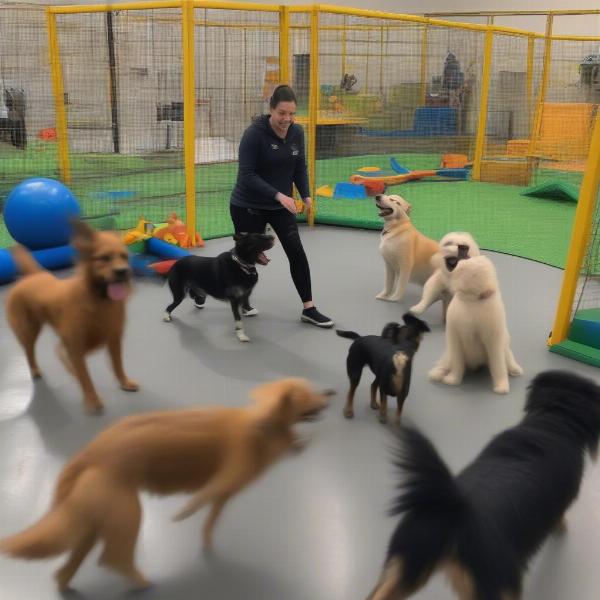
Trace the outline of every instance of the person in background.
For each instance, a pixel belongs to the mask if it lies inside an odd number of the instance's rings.
[[[272,227],[288,257],[292,279],[303,304],[301,320],[323,328],[333,327],[334,323],[330,318],[319,312],[313,302],[309,264],[300,238],[296,217],[297,209],[293,194],[293,185],[295,185],[304,203],[307,212],[312,209],[305,154],[304,133],[302,128],[293,122],[298,102],[293,91],[288,85],[279,85],[275,89],[270,100],[270,114],[259,117],[246,129],[241,140],[238,153],[239,167],[237,181],[231,196],[230,213],[236,232],[263,232],[268,224]],[[257,309],[247,306],[242,313],[248,316],[257,314]]]

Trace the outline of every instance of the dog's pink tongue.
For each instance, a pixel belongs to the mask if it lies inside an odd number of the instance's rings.
[[[123,283],[110,283],[107,290],[107,294],[110,299],[115,301],[119,301],[123,300],[127,297],[128,293],[128,287]]]

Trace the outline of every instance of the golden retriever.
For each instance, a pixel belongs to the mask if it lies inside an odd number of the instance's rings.
[[[388,301],[398,301],[402,299],[408,282],[424,285],[434,272],[434,267],[431,263],[431,258],[439,251],[439,244],[421,233],[415,228],[409,217],[412,205],[398,195],[377,195],[374,199],[380,215],[384,220],[384,226],[381,235],[379,249],[385,263],[385,281],[384,288],[375,298]]]
[[[18,246],[13,249],[14,260],[25,276],[17,282],[6,297],[6,313],[8,321],[25,352],[32,378],[40,378],[41,374],[35,355],[35,343],[44,324],[48,323],[56,332],[60,340],[58,354],[65,366],[78,380],[83,391],[85,408],[91,413],[99,412],[104,408],[90,377],[84,357],[92,351],[107,345],[113,369],[122,389],[135,392],[139,385],[127,377],[122,364],[122,339],[125,322],[125,301],[131,290],[128,251],[116,232],[95,231],[80,220],[73,224],[74,234],[72,242],[79,254],[78,272],[68,279],[59,279],[39,266],[25,248]]]
[[[97,542],[105,543],[100,562],[134,581],[136,585],[144,587],[149,583],[135,566],[134,555],[141,519],[139,492],[143,490],[160,495],[195,492],[191,499],[175,518],[179,520],[192,514],[204,505],[212,505],[203,529],[204,547],[211,548],[213,527],[226,502],[265,471],[267,467],[293,448],[302,449],[304,442],[292,428],[296,423],[314,419],[328,404],[329,391],[316,391],[303,379],[288,378],[264,384],[251,391],[254,404],[238,408],[215,407],[147,413],[124,418],[101,433],[66,465],[59,477],[51,510],[30,528],[0,542],[0,552],[27,559],[38,559],[70,551],[70,558],[55,575],[59,588],[65,590],[83,560]]]

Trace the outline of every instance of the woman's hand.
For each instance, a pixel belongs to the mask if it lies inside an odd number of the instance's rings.
[[[293,214],[296,214],[297,212],[295,200],[291,197],[284,194],[279,191],[274,198],[286,209]]]

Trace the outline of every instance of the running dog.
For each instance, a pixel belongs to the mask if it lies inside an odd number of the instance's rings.
[[[166,309],[164,321],[171,322],[171,312],[184,300],[187,291],[197,307],[203,308],[207,295],[230,302],[235,321],[235,332],[239,341],[249,343],[250,339],[244,330],[241,316],[253,316],[259,312],[250,306],[249,297],[258,280],[256,264],[267,265],[269,261],[264,252],[274,246],[274,236],[260,233],[236,233],[233,237],[235,244],[234,248],[215,257],[187,256],[178,260],[168,272],[168,281],[174,300]]]
[[[122,340],[125,324],[125,302],[131,291],[131,274],[128,251],[117,233],[94,230],[82,221],[73,222],[74,233],[72,243],[79,255],[78,269],[74,276],[64,279],[59,279],[39,266],[28,251],[20,245],[13,249],[14,260],[25,276],[17,282],[9,292],[6,299],[6,312],[9,323],[25,352],[33,379],[42,377],[35,354],[35,343],[44,324],[50,324],[60,339],[58,354],[68,371],[76,377],[83,391],[85,409],[91,413],[102,412],[103,404],[97,393],[88,371],[85,359],[87,354],[102,347],[107,347],[115,374],[122,388],[127,391],[137,391],[139,386],[126,375],[122,363]]]
[[[146,413],[127,417],[117,422],[101,433],[66,465],[59,478],[50,510],[38,522],[22,532],[0,541],[0,552],[24,559],[40,559],[69,552],[69,559],[56,574],[59,590],[64,591],[86,556],[98,542],[104,545],[99,562],[130,579],[138,586],[145,587],[150,584],[135,565],[134,554],[142,515],[139,494],[142,490],[159,495],[194,492],[192,498],[175,518],[180,521],[206,505],[212,505],[203,529],[204,547],[210,550],[214,525],[227,502],[258,477],[272,464],[292,449],[301,450],[305,442],[293,429],[298,422],[314,420],[328,404],[329,391],[317,391],[305,380],[289,378],[266,383],[250,392],[255,402],[247,407],[233,408],[218,407]]]

